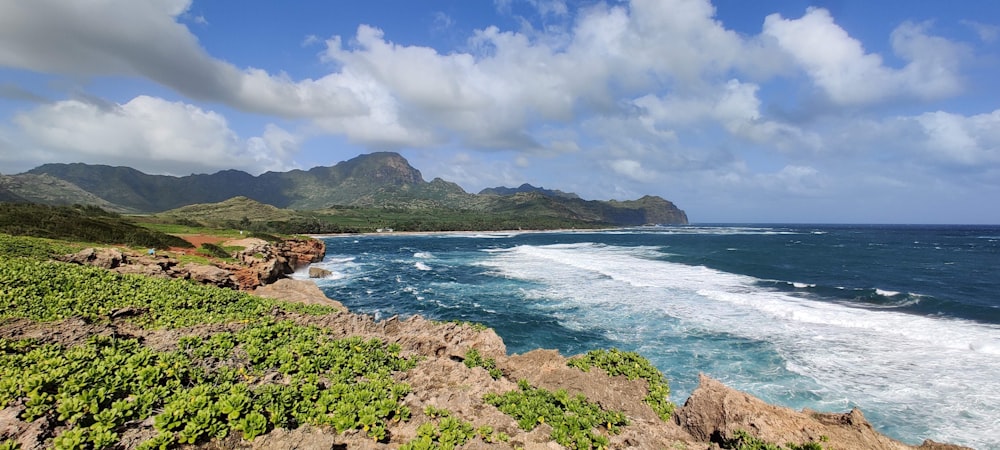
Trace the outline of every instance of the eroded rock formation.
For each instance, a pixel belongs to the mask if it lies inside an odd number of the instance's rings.
[[[177,259],[163,254],[140,254],[112,248],[87,248],[77,253],[63,256],[59,260],[78,264],[91,265],[108,269],[121,273],[137,274],[167,278],[191,279],[201,283],[249,291],[275,282],[311,263],[321,261],[325,254],[325,245],[322,241],[313,239],[291,239],[273,244],[261,239],[250,238],[226,243],[226,245],[245,247],[233,255],[238,264],[230,264],[219,261],[213,264],[201,264],[189,263],[181,265]]]

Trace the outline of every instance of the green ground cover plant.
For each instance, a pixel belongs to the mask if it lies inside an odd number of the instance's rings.
[[[732,438],[726,439],[720,444],[720,448],[732,450],[823,450],[822,445],[816,442],[809,442],[801,444],[788,443],[784,446],[768,443],[759,438],[753,436],[743,430],[737,430]]]
[[[662,420],[668,421],[676,406],[669,399],[669,386],[666,378],[649,360],[634,352],[626,352],[613,348],[609,350],[600,349],[588,352],[585,356],[569,358],[568,365],[586,372],[592,367],[599,367],[611,376],[625,375],[629,380],[644,379],[648,384],[648,393],[644,400],[659,416]]]
[[[566,391],[561,389],[554,392],[533,387],[526,380],[519,380],[519,389],[501,394],[488,394],[483,398],[486,403],[494,406],[517,421],[520,428],[526,431],[532,430],[540,424],[547,423],[552,427],[551,437],[558,443],[569,448],[577,449],[608,448],[609,439],[593,430],[598,427],[605,428],[609,434],[618,434],[623,426],[629,423],[622,412],[604,410],[598,405],[590,402],[582,395],[570,396]]]
[[[477,350],[471,347],[466,353],[463,362],[467,368],[481,367],[487,370],[487,371],[493,379],[498,379],[503,375],[499,368],[496,365],[496,361],[492,358],[483,358]]]
[[[13,236],[8,234],[0,233],[0,258],[14,258],[18,257],[42,260],[46,260],[55,256],[73,253],[79,251],[84,246],[71,244],[66,242],[49,239],[26,236]]]
[[[408,385],[392,381],[393,373],[411,369],[417,361],[399,357],[399,346],[357,337],[334,339],[327,336],[328,330],[282,322],[258,321],[235,333],[223,332],[204,338],[189,336],[181,339],[176,351],[155,351],[130,338],[91,336],[84,345],[70,347],[33,340],[0,340],[0,408],[24,400],[23,420],[32,421],[45,415],[68,427],[51,444],[57,448],[107,448],[116,444],[124,424],[153,417],[158,435],[144,444],[144,449],[202,442],[238,431],[248,441],[276,427],[293,428],[306,423],[330,427],[340,432],[356,428],[375,440],[386,439],[386,427],[391,421],[408,420],[411,414],[401,400],[411,391]],[[275,372],[281,376],[266,378]]]
[[[259,318],[270,313],[273,309],[310,314],[325,314],[335,311],[331,307],[290,303],[257,297],[241,292],[196,284],[185,280],[152,278],[135,275],[124,275],[93,267],[21,258],[0,259],[0,318],[19,317],[40,321],[52,321],[79,316],[92,321],[106,320],[114,311],[130,307],[140,313],[131,320],[142,326],[152,328],[175,328],[198,324],[237,321]]]

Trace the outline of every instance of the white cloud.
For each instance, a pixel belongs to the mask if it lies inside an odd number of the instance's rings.
[[[861,42],[851,36],[837,24],[826,9],[810,8],[802,18],[786,19],[775,13],[765,19],[763,33],[776,39],[781,47],[798,61],[813,80],[836,105],[863,105],[899,97],[926,99],[941,98],[956,94],[963,86],[957,72],[958,63],[969,53],[964,47],[943,38],[926,35],[927,24],[903,23],[892,34],[892,45],[896,54],[909,61],[903,69],[888,68],[880,55],[866,52]]]
[[[77,75],[138,75],[169,87],[193,99],[221,102],[247,111],[293,117],[312,116],[339,116],[364,113],[365,107],[355,99],[348,87],[315,80],[292,81],[285,75],[272,75],[255,68],[242,69],[208,55],[188,29],[176,20],[190,7],[190,0],[156,0],[135,2],[127,0],[89,1],[32,0],[0,3],[0,65],[36,71]]]
[[[996,42],[999,37],[1000,39],[1000,26],[982,23],[977,21],[967,20],[963,20],[961,23],[972,29],[979,37],[983,42],[988,43]]]
[[[923,148],[933,159],[947,163],[981,169],[996,168],[1000,163],[1000,109],[989,113],[967,116],[940,111],[924,113],[911,119],[920,125],[923,132]]]
[[[194,168],[205,170],[236,168],[254,171],[287,169],[287,161],[296,151],[296,140],[288,133],[273,125],[268,127],[263,136],[244,143],[229,128],[225,119],[217,113],[179,102],[171,102],[155,97],[139,96],[126,103],[106,107],[78,100],[62,101],[42,106],[16,116],[13,121],[28,143],[25,147],[37,147],[42,153],[59,152],[60,160],[127,165],[151,173],[189,174]],[[30,162],[31,152],[24,157]],[[35,163],[52,162],[41,159]]]
[[[759,88],[755,83],[746,83],[733,79],[720,86],[713,86],[711,90],[683,96],[673,95],[662,97],[646,95],[632,102],[643,111],[642,120],[648,122],[650,130],[661,130],[669,129],[689,131],[693,128],[720,125],[733,137],[755,143],[767,144],[777,149],[789,151],[815,151],[822,147],[820,137],[796,126],[765,118],[760,110],[761,102],[757,95]]]
[[[613,160],[608,163],[610,168],[619,175],[641,182],[651,182],[657,179],[659,175],[654,171],[644,168],[640,161],[626,159],[621,160]]]

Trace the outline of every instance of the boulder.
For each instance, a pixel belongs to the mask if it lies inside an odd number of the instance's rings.
[[[84,265],[91,265],[108,269],[113,269],[118,267],[127,260],[120,250],[113,248],[103,248],[99,249],[91,248],[86,248],[75,254],[65,255],[58,259],[67,262]]]
[[[316,267],[310,267],[308,270],[309,278],[324,278],[333,275],[331,271],[322,268]]]
[[[236,285],[235,281],[231,278],[231,272],[227,270],[214,266],[189,263],[182,267],[188,273],[188,277],[193,280],[205,284],[210,284],[222,287],[234,288]]]

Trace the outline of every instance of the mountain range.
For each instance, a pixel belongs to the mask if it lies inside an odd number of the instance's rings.
[[[198,174],[180,177],[147,174],[132,168],[78,163],[68,164],[46,164],[19,175],[0,175],[0,201],[24,201],[46,204],[75,204],[94,205],[111,211],[135,213],[156,213],[194,204],[215,203],[241,196],[282,209],[313,210],[342,206],[357,207],[411,209],[443,209],[532,214],[614,225],[687,224],[686,214],[672,203],[659,197],[649,196],[630,201],[587,201],[574,194],[540,188],[525,184],[517,188],[500,187],[485,189],[478,194],[468,193],[456,184],[437,178],[429,182],[398,153],[378,152],[356,157],[333,166],[283,172],[267,172],[257,176],[235,170],[226,170],[211,174]]]

